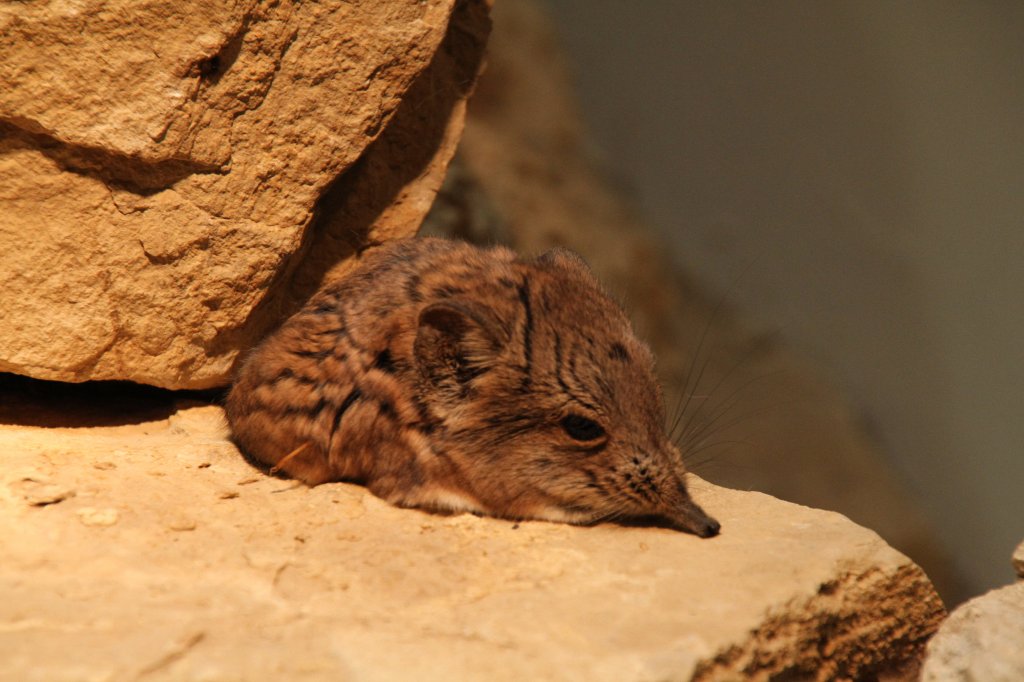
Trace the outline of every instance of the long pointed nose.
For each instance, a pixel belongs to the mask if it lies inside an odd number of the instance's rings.
[[[721,527],[719,522],[711,517],[696,504],[689,502],[689,504],[675,510],[670,519],[682,528],[695,534],[702,538],[709,538],[719,534]]]
[[[721,527],[718,521],[711,517],[698,505],[694,503],[684,485],[680,483],[677,487],[677,494],[676,499],[672,501],[670,509],[666,510],[665,515],[679,528],[693,533],[703,538],[713,537],[719,534]]]

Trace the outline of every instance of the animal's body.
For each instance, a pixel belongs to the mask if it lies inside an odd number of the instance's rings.
[[[312,485],[335,480],[362,482],[376,495],[396,505],[440,511],[466,511],[514,519],[534,518],[577,523],[657,517],[704,537],[717,534],[719,525],[690,500],[680,456],[665,434],[663,402],[649,350],[635,336],[623,311],[606,295],[583,261],[569,251],[555,250],[529,261],[504,248],[480,249],[467,244],[435,239],[409,239],[391,243],[370,252],[349,276],[323,289],[246,358],[227,400],[227,414],[237,443],[254,459]]]

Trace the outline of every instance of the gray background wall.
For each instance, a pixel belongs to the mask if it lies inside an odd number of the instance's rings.
[[[915,491],[976,591],[1011,581],[1009,554],[1024,535],[1024,42],[1024,2],[708,2],[588,0],[548,0],[572,60],[585,117],[610,169],[631,192],[644,216],[670,239],[676,259],[758,324],[781,331],[791,344],[820,363],[846,390]]]

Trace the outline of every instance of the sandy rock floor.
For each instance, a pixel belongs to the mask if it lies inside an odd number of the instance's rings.
[[[942,606],[923,572],[873,534],[838,515],[694,481],[694,496],[723,523],[723,535],[709,541],[669,530],[608,525],[580,528],[548,523],[514,523],[465,515],[446,517],[393,508],[352,484],[328,484],[313,489],[264,475],[247,464],[227,438],[222,410],[213,405],[186,401],[171,405],[143,396],[116,402],[117,416],[86,399],[72,406],[80,427],[54,426],[55,416],[31,410],[31,396],[6,394],[0,420],[0,668],[1,680],[506,679],[622,680],[716,678],[765,670],[831,676],[874,670],[908,671],[942,615]]]

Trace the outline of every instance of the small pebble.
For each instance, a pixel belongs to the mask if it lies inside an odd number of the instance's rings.
[[[230,499],[234,499],[239,497],[239,493],[234,491],[225,491],[220,493],[219,493],[218,497],[225,500]]]
[[[93,526],[104,527],[111,526],[117,523],[119,519],[119,514],[116,509],[110,508],[105,508],[83,507],[75,512],[85,526]]]
[[[25,500],[32,506],[45,506],[58,503],[75,495],[75,490],[63,487],[53,484],[45,484],[34,488],[24,493]]]
[[[168,524],[168,529],[175,531],[194,531],[197,525],[194,520],[186,518],[177,518],[172,520]]]

